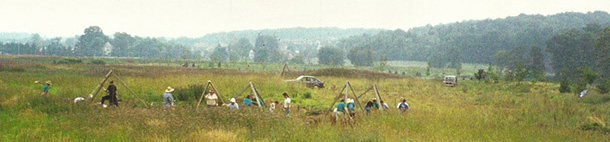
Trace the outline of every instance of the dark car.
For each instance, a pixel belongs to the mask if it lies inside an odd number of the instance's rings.
[[[316,78],[312,76],[300,76],[294,80],[286,80],[286,82],[298,82],[306,84],[307,87],[311,87],[312,88],[316,87],[320,88],[324,88],[324,82],[323,82]]]

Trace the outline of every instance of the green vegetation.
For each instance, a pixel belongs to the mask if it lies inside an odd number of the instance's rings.
[[[427,80],[402,77],[398,75],[350,69],[334,69],[314,70],[309,66],[307,70],[325,82],[328,87],[324,89],[312,89],[300,84],[283,82],[277,75],[282,65],[269,64],[266,68],[275,68],[274,72],[197,68],[183,68],[180,61],[172,61],[171,66],[166,66],[170,61],[154,62],[159,60],[108,59],[106,65],[83,64],[47,64],[59,58],[53,57],[28,57],[0,56],[3,68],[21,67],[24,71],[16,72],[0,70],[0,128],[0,141],[213,141],[605,141],[609,139],[610,105],[610,96],[592,90],[585,98],[579,98],[572,94],[558,93],[558,84],[543,82],[538,83],[520,82],[488,83],[464,80],[457,87],[445,87],[437,80]],[[410,106],[406,114],[393,109],[386,111],[375,111],[370,117],[357,108],[353,128],[343,124],[332,124],[328,110],[339,89],[331,91],[331,85],[342,86],[348,79],[359,94],[375,83],[385,101],[394,107],[400,97],[406,98]],[[238,93],[251,80],[266,101],[282,101],[281,93],[286,92],[294,99],[290,118],[285,118],[279,108],[274,114],[264,110],[243,108],[238,111],[229,111],[223,108],[212,109],[202,108],[196,109],[194,103],[207,80],[211,80],[225,99]],[[119,85],[120,108],[104,108],[88,103],[74,104],[64,98],[84,97],[93,89],[110,69],[114,69],[133,91],[153,107],[145,109],[123,86]],[[177,108],[164,110],[160,105],[163,92],[168,85],[176,88]],[[37,80],[53,80],[49,97],[39,96],[43,85],[33,83]],[[291,71],[285,78],[296,77],[296,71]],[[370,93],[361,98],[361,103],[372,97]],[[418,63],[425,65],[417,67],[424,71],[426,63]],[[463,70],[473,70],[467,64]],[[125,62],[140,63],[116,65]],[[362,76],[372,74],[370,79]]]

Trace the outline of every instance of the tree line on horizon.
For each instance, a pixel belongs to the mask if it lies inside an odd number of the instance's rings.
[[[522,15],[500,19],[473,20],[433,26],[429,25],[410,29],[406,31],[401,29],[380,31],[376,34],[371,34],[369,30],[358,29],[346,30],[352,33],[364,33],[360,35],[348,36],[341,34],[340,38],[324,44],[298,43],[303,41],[310,42],[306,39],[299,41],[299,30],[281,30],[281,37],[269,33],[259,33],[253,37],[255,31],[222,33],[207,35],[207,40],[220,42],[211,50],[203,50],[196,47],[197,41],[202,41],[202,38],[194,39],[186,38],[170,39],[133,36],[123,32],[114,33],[111,37],[105,35],[100,27],[92,26],[85,29],[82,35],[67,39],[57,38],[43,39],[36,33],[24,42],[4,41],[0,45],[0,51],[4,54],[97,57],[125,57],[171,59],[196,59],[220,62],[274,62],[304,64],[312,58],[318,58],[317,63],[340,66],[345,64],[346,58],[354,66],[371,66],[380,61],[419,61],[428,62],[428,67],[439,68],[461,68],[462,63],[495,64],[501,72],[505,69],[513,71],[522,67],[528,70],[532,77],[544,76],[544,72],[554,73],[559,77],[575,81],[575,70],[584,65],[600,73],[608,70],[607,65],[600,62],[606,60],[601,53],[606,53],[605,29],[610,25],[610,15],[606,12],[597,11],[588,13],[578,13],[570,12],[547,16],[537,15]],[[332,31],[342,31],[337,29],[327,28],[324,37],[331,38]],[[306,32],[302,37],[315,38],[315,32]],[[308,30],[322,32],[326,28],[314,28]],[[292,39],[282,41],[283,36]],[[236,35],[249,35],[240,37]]]

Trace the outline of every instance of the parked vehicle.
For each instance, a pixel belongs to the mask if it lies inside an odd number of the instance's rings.
[[[443,83],[444,85],[453,87],[453,86],[457,85],[457,78],[456,76],[448,75],[450,76],[445,76],[443,80]]]
[[[324,88],[324,82],[320,81],[320,80],[313,76],[299,76],[299,77],[293,80],[286,80],[286,82],[298,82],[306,84],[307,87],[311,87],[312,88],[316,87],[320,88]]]

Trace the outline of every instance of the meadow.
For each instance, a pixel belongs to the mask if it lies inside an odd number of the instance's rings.
[[[127,59],[103,59],[107,64],[90,64],[92,59],[83,59],[82,63],[56,63],[64,58],[51,57],[0,56],[0,141],[608,141],[610,137],[610,95],[592,91],[582,99],[571,93],[558,93],[559,84],[548,82],[509,82],[491,83],[463,80],[455,87],[446,87],[433,77],[416,78],[383,72],[373,72],[354,67],[336,68],[312,65],[290,65],[294,68],[307,68],[307,70],[294,70],[281,77],[278,75],[282,65],[276,64],[259,65],[227,64],[228,67],[212,68],[205,62],[196,62],[197,69],[180,67],[182,61]],[[281,93],[285,92],[291,95],[293,102],[290,117],[285,117],[279,109],[274,113],[256,108],[242,108],[238,111],[230,111],[225,108],[196,108],[198,93],[189,93],[189,89],[202,87],[210,79],[226,101],[245,87],[252,81],[265,101],[282,101]],[[349,80],[358,95],[374,84],[378,87],[382,97],[392,109],[385,111],[374,111],[370,116],[357,108],[353,125],[331,122],[330,106],[345,82]],[[70,98],[87,96],[111,69],[115,71],[128,86],[151,107],[145,107],[121,85],[117,84],[119,91],[120,107],[103,108],[88,101],[75,104],[70,102]],[[325,83],[326,88],[308,88],[301,84],[283,82],[304,74],[313,74]],[[165,109],[160,106],[164,89],[169,86],[177,88],[174,94],[178,98],[174,109]],[[41,96],[42,86],[33,81],[53,81],[49,96]],[[410,106],[405,114],[394,108],[401,97],[406,98]],[[394,66],[392,70],[419,71],[421,66]],[[370,92],[359,100],[363,104],[374,95]],[[99,101],[101,93],[92,101]],[[246,94],[236,97],[240,101]],[[439,69],[431,71],[440,75]]]

